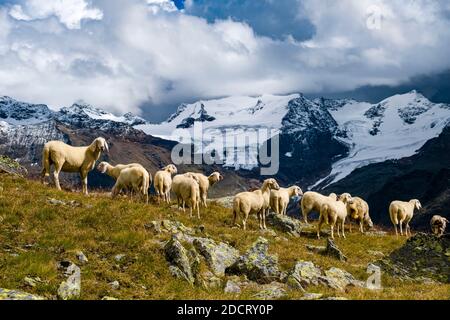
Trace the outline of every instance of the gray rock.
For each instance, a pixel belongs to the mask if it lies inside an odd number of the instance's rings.
[[[62,282],[59,287],[57,292],[60,299],[65,300],[71,300],[78,299],[81,294],[81,271],[79,267],[72,263],[67,268],[64,273],[68,280]]]
[[[84,264],[88,263],[88,259],[85,254],[81,251],[78,251],[76,254],[76,256],[78,260],[81,264]]]
[[[125,254],[118,254],[114,256],[114,260],[117,262],[121,262],[126,256]]]
[[[45,298],[40,296],[17,290],[9,290],[1,288],[0,289],[0,300],[45,300]]]
[[[169,263],[172,266],[170,270],[173,275],[184,278],[187,281],[193,285],[195,280],[193,272],[190,259],[190,255],[181,243],[176,237],[172,236],[172,237],[167,243],[164,248],[165,256],[166,259]]]
[[[278,267],[278,257],[275,255],[268,254],[269,244],[267,239],[260,237],[258,239],[246,253],[240,257],[238,259],[234,264],[226,269],[226,274],[246,275],[249,279],[258,283],[265,284],[280,280],[280,271]]]
[[[308,261],[300,261],[295,264],[293,268],[289,273],[285,282],[292,288],[304,291],[305,288],[311,285],[319,285],[321,282],[322,273],[321,269],[316,266],[312,262]]]
[[[299,299],[302,300],[318,300],[322,298],[323,296],[323,294],[313,293],[305,293],[303,297]]]
[[[281,231],[289,234],[295,237],[300,237],[301,233],[303,229],[304,225],[300,220],[294,219],[287,216],[280,215],[272,212],[266,216],[266,220],[268,224]]]
[[[216,289],[222,287],[222,279],[221,279],[213,274],[212,272],[208,271],[207,271],[203,273],[198,277],[201,279],[201,283],[202,287],[208,290],[211,289]]]
[[[331,238],[328,238],[327,243],[326,249],[324,253],[325,255],[333,257],[341,261],[347,261],[347,258],[342,252]]]
[[[306,245],[307,250],[311,251],[312,252],[321,254],[325,253],[326,249],[326,247],[324,246],[318,246],[310,245]]]
[[[240,294],[241,292],[241,290],[240,283],[232,280],[228,280],[224,289],[224,292],[230,294]]]
[[[348,300],[347,298],[343,297],[326,297],[328,298],[323,298],[319,300],[328,300],[343,301]]]
[[[225,269],[229,267],[235,263],[239,257],[239,251],[225,243],[221,242],[217,244],[216,242],[211,239],[205,238],[195,238],[193,243],[198,252],[204,257],[207,264],[213,273],[218,276],[224,276],[225,272]]]
[[[271,283],[266,285],[260,286],[261,288],[254,296],[254,298],[261,300],[273,300],[280,299],[286,296],[287,294],[286,290],[285,285],[277,282],[273,282]]]
[[[323,279],[327,284],[330,287],[337,290],[344,291],[347,286],[365,287],[365,283],[357,280],[348,272],[338,268],[331,268],[325,272],[325,276]]]
[[[42,281],[39,277],[33,278],[29,277],[25,277],[23,281],[24,281],[25,285],[29,286],[30,287],[36,287],[38,283],[42,283]]]
[[[114,290],[116,290],[120,289],[120,283],[118,281],[114,281],[110,283],[109,282],[109,286]]]
[[[113,297],[107,296],[103,296],[101,300],[102,300],[109,301],[107,300],[111,301],[115,301],[119,299]]]

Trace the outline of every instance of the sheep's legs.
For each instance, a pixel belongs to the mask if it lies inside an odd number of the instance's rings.
[[[345,232],[345,220],[343,220],[341,224],[343,238],[346,239]]]
[[[317,227],[317,238],[320,239],[320,232],[323,222],[323,217],[324,216],[320,215],[319,220]]]
[[[82,183],[82,191],[84,195],[88,195],[88,190],[87,186],[88,182],[87,173],[81,173]]]
[[[402,223],[403,225],[403,221],[402,219],[399,223],[400,229],[400,235],[403,236],[403,228]]]
[[[397,224],[394,224],[395,232],[395,233],[398,238],[398,235]]]
[[[334,225],[332,224],[330,228],[331,232],[331,237],[334,241]],[[338,234],[339,236],[339,231]]]
[[[63,164],[61,164],[55,163],[54,171],[53,173],[54,181],[55,185],[58,190],[61,190],[61,188],[59,180],[59,175],[61,171]]]

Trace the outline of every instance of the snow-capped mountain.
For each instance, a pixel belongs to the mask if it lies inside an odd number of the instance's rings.
[[[325,186],[342,179],[356,169],[372,163],[411,156],[429,140],[438,136],[450,121],[450,105],[433,103],[416,91],[405,94],[393,96],[377,104],[373,104],[351,100],[309,99],[300,94],[284,96],[265,95],[258,97],[232,97],[181,105],[176,113],[165,122],[157,125],[144,124],[136,127],[149,134],[166,139],[194,143],[202,153],[214,151],[226,155],[223,166],[250,170],[258,166],[258,146],[261,142],[256,135],[248,135],[249,131],[263,129],[269,133],[268,139],[280,134],[281,162],[291,161],[293,166],[301,164],[312,170],[321,171],[315,173],[316,178],[314,186]],[[316,168],[312,162],[320,161],[331,162],[331,171],[325,172],[326,163]],[[191,140],[187,140],[177,129],[187,129]],[[235,145],[222,142],[224,136],[233,139]],[[195,131],[195,124],[201,124],[202,135]],[[323,176],[319,181],[316,176]]]

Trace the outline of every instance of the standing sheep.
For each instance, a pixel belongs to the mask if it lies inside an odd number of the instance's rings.
[[[145,201],[148,204],[149,199],[148,192],[150,184],[150,176],[147,170],[140,166],[133,166],[135,167],[126,168],[121,171],[115,184],[112,190],[112,197],[115,198],[119,194],[122,189],[128,188],[132,190],[141,196]]]
[[[370,217],[369,212],[369,206],[367,202],[362,199],[358,197],[352,197],[352,200],[348,202],[347,207],[348,211],[348,215],[350,223],[350,233],[351,231],[351,220],[353,219],[359,223],[360,231],[362,233],[364,233],[364,225],[369,229],[373,228],[373,223]]]
[[[246,230],[246,225],[248,218],[250,214],[257,214],[259,222],[260,229],[266,229],[265,220],[265,212],[267,208],[268,210],[270,199],[270,192],[272,189],[279,190],[279,185],[274,178],[265,180],[261,188],[261,189],[251,192],[243,192],[236,195],[233,202],[233,215],[234,213],[233,225],[236,225],[238,215],[242,216],[243,229]]]
[[[42,183],[44,178],[49,176],[51,166],[54,165],[54,169],[53,176],[57,190],[61,190],[59,179],[59,175],[60,171],[73,173],[76,172],[80,173],[82,184],[82,191],[86,196],[88,193],[87,185],[88,183],[87,178],[90,171],[94,169],[96,161],[100,158],[102,152],[109,152],[108,144],[104,138],[96,138],[90,146],[84,147],[76,147],[70,146],[60,141],[51,141],[44,145],[42,156],[42,164],[43,168],[41,176]]]
[[[224,179],[222,175],[218,172],[214,172],[208,177],[200,173],[191,173],[197,177],[199,181],[200,191],[201,204],[206,208],[207,206],[207,201],[206,203],[208,192],[210,187],[214,185],[218,182],[223,180]]]
[[[447,223],[449,223],[449,221],[445,218],[441,216],[437,215],[433,216],[430,222],[431,228],[433,234],[440,237],[444,235],[446,228]]]
[[[406,230],[405,236],[411,235],[409,223],[413,217],[415,209],[420,210],[422,207],[420,201],[416,199],[413,199],[408,202],[396,201],[391,202],[389,209],[390,218],[395,228],[395,232],[398,237],[397,225],[400,224],[400,233],[403,237],[403,231],[402,224],[405,224]]]
[[[331,230],[331,238],[334,239],[334,228],[337,224],[337,231],[339,238],[340,236],[339,228],[343,229],[342,230],[342,235],[344,239],[346,238],[344,228],[345,222],[347,215],[347,204],[351,199],[350,195],[346,193],[339,196],[337,201],[330,200],[323,203],[321,207],[320,213],[319,222],[317,226],[317,236],[320,240],[320,233],[321,227],[324,222],[330,226]]]
[[[185,204],[189,205],[190,211],[190,217],[192,217],[193,210],[197,210],[197,215],[200,220],[200,213],[199,209],[200,201],[200,190],[198,177],[192,174],[188,173],[183,175],[178,175],[173,178],[172,186],[172,190],[177,198],[178,207],[182,206],[183,212],[185,212]]]
[[[169,204],[171,200],[170,195],[172,184],[172,175],[177,174],[177,168],[172,163],[156,173],[154,179],[154,187],[157,193],[158,201],[163,201]]]
[[[311,211],[316,211],[314,212],[320,213],[321,207],[324,203],[330,200],[335,201],[337,200],[337,196],[335,193],[331,193],[329,196],[325,196],[315,192],[310,191],[305,193],[304,194],[301,201],[301,209],[302,213],[305,223],[308,223],[307,217]]]
[[[299,196],[303,195],[301,188],[297,186],[292,186],[289,188],[281,188],[278,190],[271,190],[270,201],[270,206],[275,213],[279,214],[286,215],[287,208],[290,200],[293,196]]]

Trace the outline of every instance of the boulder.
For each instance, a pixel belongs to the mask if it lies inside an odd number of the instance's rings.
[[[314,265],[314,263],[307,261],[300,261],[295,264],[293,268],[289,273],[286,279],[287,284],[292,288],[304,291],[305,288],[311,285],[319,285],[322,275],[322,270]]]
[[[205,238],[195,238],[193,242],[194,246],[198,251],[205,259],[208,266],[215,275],[221,277],[225,275],[225,269],[229,267],[235,263],[239,257],[239,251],[229,245],[222,242],[218,243],[211,239]]]
[[[450,283],[450,235],[447,234],[440,238],[430,234],[418,233],[407,240],[405,244],[398,249],[393,251],[389,256],[375,263],[376,265],[380,266],[382,270],[394,276],[402,279],[413,280],[421,282],[425,281],[429,282],[431,280],[446,283]]]
[[[239,282],[232,280],[228,280],[224,289],[224,292],[230,294],[240,294],[241,292],[241,286]]]
[[[323,281],[330,287],[337,290],[344,291],[347,286],[351,286],[364,287],[365,283],[361,281],[356,280],[350,273],[341,269],[333,267],[326,271],[325,272],[325,277],[322,277],[322,281]]]
[[[76,254],[76,256],[78,260],[81,264],[84,264],[88,263],[88,259],[85,254],[81,251],[78,251]]]
[[[238,259],[234,264],[226,269],[226,274],[245,275],[251,280],[261,284],[267,284],[280,279],[281,273],[278,266],[278,257],[275,255],[268,254],[269,244],[267,239],[260,237],[258,239],[246,253],[240,257]]]
[[[347,258],[342,252],[331,238],[328,238],[327,243],[326,249],[324,252],[324,254],[328,256],[333,257],[341,261],[347,261]]]
[[[166,244],[164,248],[165,257],[171,266],[170,269],[172,275],[183,278],[190,283],[194,284],[195,279],[192,270],[192,264],[190,260],[190,255],[189,253],[175,236],[172,237]]]
[[[72,263],[66,268],[67,262],[63,262],[59,265],[65,269],[64,275],[67,277],[66,281],[63,281],[60,285],[57,292],[60,299],[65,300],[74,300],[79,298],[81,294],[81,271],[79,267]]]
[[[40,296],[17,290],[9,290],[0,288],[0,300],[45,300],[45,298]]]
[[[303,227],[303,223],[296,219],[286,216],[278,214],[271,212],[266,217],[266,222],[278,230],[289,234],[295,237],[300,237]]]
[[[259,300],[273,300],[280,299],[286,296],[287,294],[286,289],[284,284],[276,282],[272,282],[272,283],[266,285],[260,286],[260,288],[258,292],[253,297]]]

